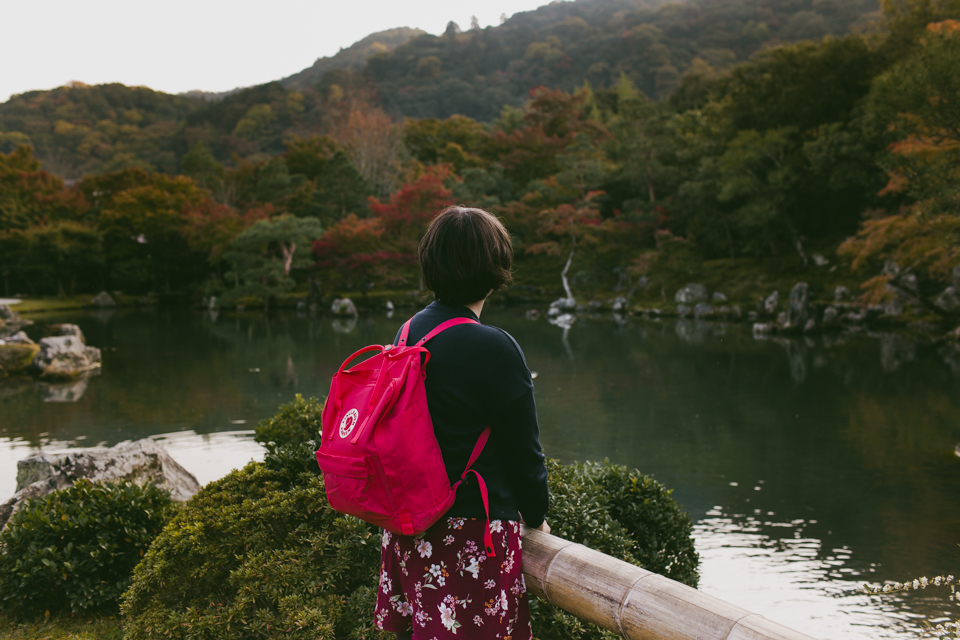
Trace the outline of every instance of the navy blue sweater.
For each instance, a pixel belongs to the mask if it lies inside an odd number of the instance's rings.
[[[426,371],[425,387],[431,418],[451,485],[459,480],[478,438],[486,426],[491,426],[491,435],[486,446],[473,467],[487,484],[491,519],[519,520],[521,514],[528,526],[536,527],[541,524],[548,509],[547,475],[540,443],[532,379],[520,347],[510,335],[501,329],[487,325],[464,324],[449,328],[425,344],[431,355]],[[445,320],[460,317],[479,319],[469,308],[434,302],[413,317],[407,344],[412,345]],[[458,489],[456,499],[446,516],[484,518],[485,514],[478,484],[472,474]],[[399,331],[394,343],[399,341]]]

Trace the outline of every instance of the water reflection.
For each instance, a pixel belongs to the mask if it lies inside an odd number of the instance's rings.
[[[638,468],[668,485],[697,524],[697,540],[704,558],[703,587],[711,593],[817,636],[836,638],[911,637],[906,630],[917,611],[939,612],[938,605],[913,596],[880,602],[855,594],[859,580],[897,580],[960,571],[960,461],[954,453],[960,434],[960,348],[892,333],[829,334],[786,339],[754,334],[748,325],[689,319],[676,322],[585,315],[569,326],[553,326],[545,316],[489,307],[482,320],[502,327],[518,339],[534,372],[543,444],[548,455],[566,460],[604,459]],[[336,319],[312,313],[173,312],[157,308],[141,311],[119,310],[105,320],[83,313],[57,315],[48,321],[79,323],[90,344],[103,348],[103,369],[72,402],[45,402],[33,380],[5,381],[0,389],[0,491],[11,494],[16,460],[39,447],[107,444],[161,434],[186,469],[213,477],[249,460],[259,448],[236,425],[250,428],[296,394],[324,396],[336,367],[360,346],[391,341],[407,312],[388,319],[383,312]]]

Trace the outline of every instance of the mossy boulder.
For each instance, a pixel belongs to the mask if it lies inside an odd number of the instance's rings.
[[[32,343],[16,343],[12,344],[0,344],[0,378],[5,377],[23,372],[30,367],[34,359],[40,350],[40,346]]]

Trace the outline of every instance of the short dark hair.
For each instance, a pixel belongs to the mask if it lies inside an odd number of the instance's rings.
[[[466,305],[483,299],[493,290],[500,290],[512,281],[511,271],[513,256],[513,249],[509,234],[501,222],[493,215],[480,209],[451,205],[432,220],[419,245],[418,254],[424,286],[435,293],[437,300],[449,305]]]

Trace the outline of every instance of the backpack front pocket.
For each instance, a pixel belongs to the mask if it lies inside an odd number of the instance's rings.
[[[332,509],[352,515],[375,524],[390,517],[390,500],[382,481],[368,456],[353,456],[321,450],[316,451],[316,459],[322,471],[328,500]]]

